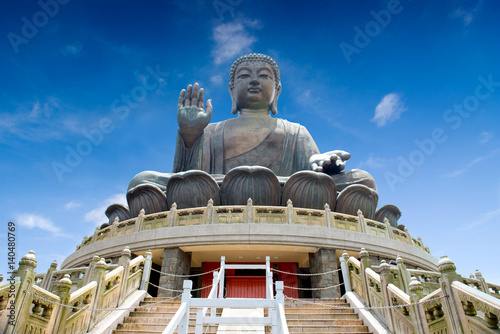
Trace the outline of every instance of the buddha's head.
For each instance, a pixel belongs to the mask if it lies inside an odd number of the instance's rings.
[[[252,53],[240,57],[233,63],[230,71],[229,86],[229,90],[232,100],[232,114],[236,114],[240,110],[244,108],[251,109],[260,109],[267,108],[274,115],[278,114],[277,106],[277,102],[281,89],[280,74],[279,69],[275,61],[270,57],[266,55],[256,53]]]

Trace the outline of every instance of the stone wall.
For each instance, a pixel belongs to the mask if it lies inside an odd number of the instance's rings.
[[[321,248],[315,253],[310,253],[309,256],[310,270],[311,274],[316,273],[320,273],[332,271],[338,269],[336,254],[336,249],[331,249]],[[311,276],[311,282],[312,288],[320,288],[332,286],[339,284],[339,272],[335,272],[335,273],[323,275]],[[333,288],[322,290],[312,290],[312,297],[326,299],[337,298],[341,298],[340,286],[335,288]]]
[[[165,273],[180,275],[188,275],[190,270],[191,257],[191,253],[186,253],[178,248],[166,248],[164,250],[161,271]],[[183,282],[186,278],[184,277],[177,277],[166,275],[161,275],[159,287],[175,290],[182,290]],[[158,293],[158,297],[173,297],[179,295],[181,292],[168,291],[159,289]]]

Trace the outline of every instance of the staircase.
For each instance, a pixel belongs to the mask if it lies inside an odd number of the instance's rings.
[[[313,334],[323,333],[352,334],[365,334],[370,333],[367,328],[352,309],[337,309],[295,301],[285,300],[285,312],[288,326],[290,333]],[[151,304],[164,300],[164,303],[152,307],[148,309],[144,308],[131,312],[129,316],[113,331],[113,334],[161,334],[179,307],[180,303],[180,298],[174,301],[166,298],[159,298],[147,297],[140,306]],[[315,302],[328,305],[345,307],[350,305],[343,299],[321,300],[312,300],[308,299],[307,302]],[[190,320],[189,333],[194,333],[194,327],[196,315],[196,310],[192,309],[190,315]],[[212,334],[217,334],[217,324],[209,327],[205,326],[203,333]],[[271,333],[271,328],[267,327],[265,333]],[[219,316],[222,310],[218,310]]]

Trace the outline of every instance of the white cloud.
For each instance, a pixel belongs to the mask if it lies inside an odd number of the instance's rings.
[[[484,131],[486,132],[482,132],[479,137],[479,144],[484,144],[490,141],[494,138],[494,133],[492,132],[488,132]]]
[[[106,222],[107,218],[105,215],[105,211],[109,205],[117,203],[118,204],[122,204],[127,205],[126,196],[122,193],[118,193],[120,194],[115,194],[105,199],[102,205],[86,213],[84,217],[86,221],[91,223],[96,226],[100,225]]]
[[[67,203],[66,203],[64,207],[65,207],[66,210],[70,210],[76,208],[81,207],[81,203],[77,201],[71,201]]]
[[[69,235],[62,233],[60,228],[58,227],[49,219],[36,214],[27,213],[23,213],[16,216],[16,223],[21,226],[25,227],[31,230],[32,229],[37,228],[51,233],[56,236],[65,237],[70,237]]]
[[[462,20],[464,25],[466,26],[470,24],[473,20],[475,18],[475,14],[481,9],[482,5],[482,0],[478,0],[474,7],[467,9],[465,9],[463,5],[457,8],[451,13],[451,17],[455,19],[459,19]]]
[[[235,57],[251,50],[251,46],[257,41],[256,37],[251,35],[247,30],[248,28],[253,29],[260,29],[260,22],[256,20],[253,21],[244,19],[239,19],[238,22],[232,22],[218,25],[213,28],[213,38],[215,42],[212,52],[215,64],[220,64],[234,59]]]
[[[75,42],[75,43],[66,45],[61,48],[60,49],[61,53],[66,56],[69,55],[77,55],[81,52],[82,48],[82,44],[79,42]]]
[[[449,177],[451,178],[459,176],[463,174],[479,163],[485,160],[495,156],[500,153],[500,149],[499,149],[492,151],[490,154],[483,156],[476,157],[476,158],[467,164],[464,168],[457,170],[454,171],[444,175],[445,177]]]
[[[15,112],[0,113],[0,142],[11,143],[12,137],[33,142],[42,142],[46,140],[61,139],[67,134],[72,132],[81,134],[82,129],[79,120],[74,117],[73,113],[69,113],[61,118],[59,110],[71,110],[71,107],[67,106],[58,97],[49,96],[41,100],[36,100],[32,103],[20,106]]]
[[[369,168],[374,168],[372,169],[386,167],[387,165],[387,159],[382,158],[373,156],[373,154],[370,154],[367,160],[360,163],[360,165],[364,168],[365,166]]]
[[[215,75],[210,78],[211,83],[215,85],[219,85],[223,83],[223,79],[221,75]]]
[[[457,229],[458,231],[469,230],[484,224],[490,222],[494,225],[498,220],[499,217],[500,219],[500,209],[498,209],[493,211],[487,212],[481,215],[480,218],[473,222]]]
[[[389,122],[391,122],[399,118],[401,113],[405,111],[406,109],[403,102],[398,94],[394,93],[390,93],[383,97],[379,104],[375,107],[375,113],[373,118],[371,121],[376,123],[378,127],[383,127]]]

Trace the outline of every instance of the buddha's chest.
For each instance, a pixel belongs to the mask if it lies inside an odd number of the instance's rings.
[[[252,150],[263,142],[275,128],[276,122],[275,118],[260,120],[256,119],[248,120],[241,120],[235,119],[227,122],[224,129],[224,155],[227,160],[231,158]]]

